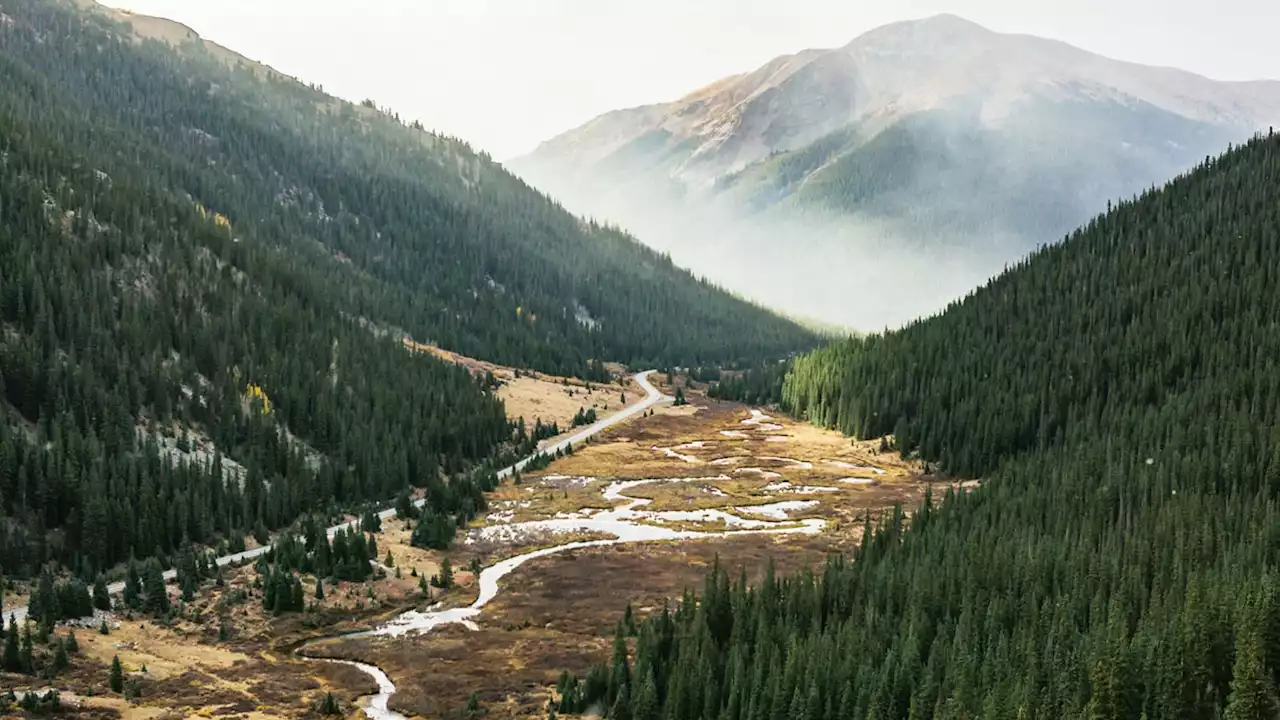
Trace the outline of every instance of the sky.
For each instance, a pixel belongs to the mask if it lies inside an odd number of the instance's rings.
[[[724,76],[751,70],[777,56],[808,48],[842,46],[861,33],[887,23],[948,12],[998,31],[1027,33],[1062,40],[1097,53],[1124,60],[1178,67],[1225,81],[1280,77],[1280,53],[1275,50],[1274,29],[1280,21],[1280,3],[1262,0],[1196,0],[686,0],[204,0],[106,0],[106,5],[181,21],[207,38],[346,99],[371,99],[431,128],[464,139],[502,161],[531,151],[537,144],[609,110],[674,99]]]

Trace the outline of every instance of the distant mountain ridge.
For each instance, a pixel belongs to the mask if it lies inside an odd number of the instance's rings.
[[[911,302],[897,312],[864,314],[759,289],[768,282],[747,259],[726,261],[726,255],[759,254],[779,285],[801,281],[838,246],[857,245],[858,254],[902,255],[901,263],[948,261],[985,277],[1036,245],[1054,241],[1113,200],[1154,185],[1280,120],[1280,81],[1220,82],[1179,70],[1111,60],[1054,40],[994,32],[950,14],[878,27],[838,49],[805,51],[777,58],[754,71],[723,79],[673,102],[610,112],[544,143],[509,166],[574,209],[618,222],[694,269],[784,309],[869,327],[935,310],[948,298]],[[782,277],[768,247],[784,233],[792,256],[799,244],[811,262]],[[973,276],[956,285],[956,296],[983,278]],[[896,265],[888,259],[880,275]]]

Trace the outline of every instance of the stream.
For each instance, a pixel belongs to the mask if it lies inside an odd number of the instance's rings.
[[[677,478],[612,482],[603,489],[603,499],[626,504],[607,510],[585,509],[577,513],[562,513],[557,518],[485,527],[477,531],[483,536],[497,534],[514,538],[531,533],[593,531],[613,534],[613,539],[574,541],[517,555],[483,569],[478,577],[479,594],[471,606],[442,609],[438,604],[424,611],[409,610],[373,630],[316,639],[313,643],[354,637],[403,636],[410,633],[422,634],[442,625],[461,624],[472,630],[479,630],[475,620],[483,607],[498,595],[500,580],[530,560],[572,550],[639,542],[712,538],[744,534],[819,533],[826,524],[822,519],[786,520],[786,511],[802,509],[803,504],[779,502],[769,506],[766,515],[777,520],[746,519],[722,509],[687,511],[648,511],[639,509],[651,503],[649,499],[625,496],[624,491],[646,484],[703,481],[709,478]],[[374,720],[404,720],[405,716],[388,708],[396,687],[382,669],[369,664],[344,660],[326,660],[356,667],[372,677],[378,685],[378,694],[368,697],[365,713]],[[682,521],[723,521],[726,526],[740,529],[715,532],[680,530],[647,523]],[[750,513],[752,509],[734,508],[738,513]]]

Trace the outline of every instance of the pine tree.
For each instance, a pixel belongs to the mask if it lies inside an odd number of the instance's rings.
[[[639,679],[636,695],[632,702],[632,720],[660,720],[660,703],[652,677],[649,673],[642,673]]]
[[[629,601],[626,605],[624,615],[622,622],[628,636],[635,636],[638,632],[636,623],[633,614],[631,603]]]
[[[65,642],[59,640],[56,644],[54,659],[54,671],[58,672],[64,669],[69,665],[69,661]]]
[[[144,574],[143,587],[145,591],[145,603],[142,609],[154,616],[162,616],[168,613],[171,607],[163,575],[163,571],[158,561],[152,558],[144,566]]]
[[[619,700],[620,695],[626,692],[626,687],[630,684],[631,675],[627,652],[626,635],[622,623],[617,624],[614,636],[607,697],[614,708],[621,706],[629,710],[629,697],[624,701]]]
[[[108,591],[108,587],[103,575],[99,573],[95,580],[93,588],[93,606],[99,610],[108,611],[111,609],[111,603]]]
[[[448,589],[452,587],[453,583],[453,572],[451,562],[447,555],[441,561],[439,570],[432,584],[441,589]]]
[[[125,586],[123,596],[126,607],[137,610],[142,608],[141,600],[142,590],[141,578],[136,560],[131,556],[127,566]]]
[[[1225,720],[1259,720],[1276,718],[1280,713],[1280,704],[1270,671],[1265,664],[1265,650],[1259,627],[1260,618],[1249,618],[1249,625],[1239,637],[1237,644],[1229,694],[1224,716]]]
[[[3,668],[9,672],[22,672],[22,665],[19,646],[19,633],[17,621],[11,617],[5,639],[5,644],[3,656]]]
[[[29,625],[25,625],[22,630],[19,651],[19,661],[20,671],[26,674],[34,674],[34,654],[33,639]]]
[[[110,669],[109,676],[109,687],[112,692],[119,693],[123,692],[124,688],[124,682],[123,669],[117,654],[113,659]]]

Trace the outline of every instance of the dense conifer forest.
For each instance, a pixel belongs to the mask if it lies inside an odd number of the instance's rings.
[[[118,180],[130,177],[165,194],[191,200],[226,219],[237,241],[273,248],[304,268],[348,314],[476,358],[563,374],[582,374],[591,357],[640,366],[732,361],[779,354],[814,343],[810,332],[700,281],[622,233],[577,218],[464,144],[403,123],[392,113],[342,102],[256,64],[228,60],[194,39],[175,49],[156,40],[141,42],[103,12],[76,9],[60,0],[5,0],[3,33],[4,111],[16,121],[43,128],[60,144],[74,148],[81,162]]]
[[[196,40],[177,48],[137,37],[100,7],[56,0],[1,0],[0,5],[0,527],[0,571],[12,578],[36,577],[49,560],[72,568],[86,583],[127,558],[161,557],[167,565],[190,543],[235,549],[247,533],[260,537],[301,517],[397,496],[410,486],[427,487],[431,513],[457,523],[482,508],[485,482],[469,468],[530,448],[534,439],[507,420],[488,383],[401,346],[403,335],[500,362],[566,373],[597,374],[603,360],[686,362],[759,357],[812,343],[806,331],[698,281],[620,233],[579,221],[461,143],[403,125],[389,113],[348,105],[249,62],[233,63]]]
[[[940,315],[895,332],[838,344],[797,360],[785,383],[783,403],[794,413],[866,438],[893,432],[899,447],[959,476],[982,478],[980,490],[930,499],[920,508],[883,518],[851,558],[834,558],[820,575],[767,579],[755,588],[717,567],[701,592],[641,623],[631,656],[621,622],[613,661],[583,678],[563,678],[561,712],[605,707],[609,717],[632,720],[829,718],[1258,719],[1280,716],[1280,582],[1280,330],[1280,136],[1267,135],[1207,162],[1189,175],[1110,210],[1056,246],[1045,248]]]
[[[345,318],[322,284],[267,247],[235,242],[230,231],[191,206],[134,185],[124,177],[105,180],[38,126],[0,116],[0,316],[5,334],[0,360],[4,421],[0,423],[0,505],[11,522],[0,535],[0,561],[9,575],[28,575],[50,558],[91,573],[128,557],[170,552],[184,541],[207,542],[282,526],[304,511],[372,499],[387,499],[409,484],[430,485],[489,456],[498,444],[517,439],[499,403],[464,370],[408,353],[391,338],[380,338]]]

